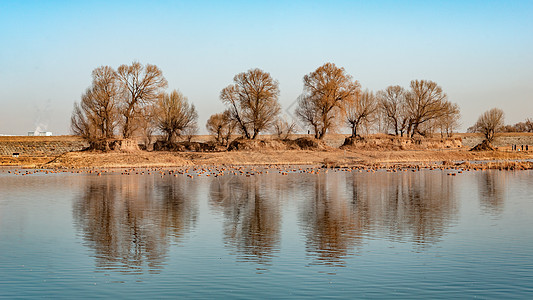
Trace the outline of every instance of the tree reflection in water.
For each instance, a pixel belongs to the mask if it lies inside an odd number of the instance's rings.
[[[370,197],[374,202],[383,201],[384,205],[374,210],[379,216],[379,225],[380,230],[387,232],[387,236],[394,240],[401,240],[407,238],[418,245],[423,246],[432,244],[440,240],[446,230],[457,214],[457,205],[455,200],[454,181],[449,177],[439,172],[422,171],[415,174],[401,174],[397,176],[390,173],[382,173],[381,176],[354,178],[353,183],[354,189],[369,188]]]
[[[240,260],[250,261],[263,265],[269,265],[280,250],[282,231],[282,213],[288,213],[286,205],[289,201],[295,204],[298,210],[295,216],[305,239],[305,250],[315,263],[337,266],[343,266],[347,257],[363,247],[369,238],[394,241],[410,241],[417,249],[429,246],[439,241],[457,216],[453,178],[437,171],[424,171],[413,173],[389,173],[382,171],[370,174],[345,172],[330,170],[329,174],[303,174],[293,173],[286,176],[275,174],[265,174],[246,177],[233,175],[207,179],[203,181],[191,181],[186,177],[106,176],[87,179],[85,190],[76,202],[74,209],[74,216],[88,246],[94,250],[99,268],[141,272],[147,268],[154,273],[162,268],[171,242],[181,240],[195,225],[199,215],[198,201],[201,197],[196,191],[205,183],[209,184],[209,206],[223,215],[223,233],[225,245],[234,252]],[[498,195],[489,189],[489,195]],[[488,183],[494,184],[492,179],[486,179]]]
[[[210,205],[218,211],[222,212],[224,217],[224,235],[227,245],[234,248],[241,259],[253,261],[262,264],[269,264],[275,253],[279,248],[281,224],[281,204],[280,197],[276,193],[281,187],[277,180],[280,176],[253,176],[249,177],[233,176],[225,176],[212,181],[210,187]]]
[[[494,170],[488,170],[481,173],[478,177],[478,191],[480,204],[483,211],[494,215],[498,215],[502,213],[504,206],[504,195],[506,183],[504,182],[506,178],[508,173]]]
[[[441,173],[421,172],[414,174],[403,174],[378,172],[373,174],[358,173],[344,177],[345,182],[344,186],[339,182],[343,177],[328,175],[317,176],[308,188],[307,199],[302,205],[301,214],[307,238],[307,250],[319,263],[335,265],[344,265],[344,259],[354,247],[362,245],[364,236],[376,235],[373,237],[394,240],[410,239],[418,247],[425,247],[439,241],[457,214],[457,208],[454,198],[453,182]]]
[[[300,210],[300,215],[306,238],[306,249],[309,254],[316,257],[319,263],[335,265],[344,265],[344,258],[355,244],[360,245],[365,232],[369,229],[368,208],[363,205],[356,205],[357,201],[353,201],[337,176],[331,175],[321,175],[308,182],[309,186]]]
[[[86,245],[95,251],[97,269],[116,270],[126,272],[141,273],[146,269],[150,272],[157,272],[163,268],[169,245],[172,240],[178,241],[181,237],[195,226],[198,213],[197,205],[195,199],[196,185],[186,185],[183,179],[163,179],[155,181],[152,177],[138,176],[116,176],[112,175],[96,178],[88,178],[85,184],[85,189],[74,204],[73,213],[76,224],[82,234]]]

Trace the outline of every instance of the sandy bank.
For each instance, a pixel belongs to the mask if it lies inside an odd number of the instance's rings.
[[[480,152],[472,152],[464,150],[375,151],[355,151],[334,149],[325,151],[286,150],[282,151],[271,150],[198,153],[192,152],[150,152],[142,151],[127,153],[69,152],[39,166],[49,168],[104,168],[127,167],[163,167],[186,166],[247,165],[324,165],[332,167],[355,166],[382,166],[398,164],[415,164],[426,165],[435,163],[440,164],[444,162],[451,163],[486,161],[501,162],[533,159],[533,152],[490,151]]]
[[[397,164],[427,165],[432,164],[471,162],[481,161],[504,162],[533,159],[533,147],[528,151],[512,151],[508,143],[498,147],[496,151],[471,152],[469,147],[462,146],[460,141],[470,136],[463,134],[448,140],[428,139],[418,142],[404,138],[397,139],[384,135],[373,135],[352,145],[340,147],[346,136],[341,134],[328,137],[317,146],[300,144],[295,141],[303,136],[295,136],[293,141],[281,141],[266,137],[264,140],[241,142],[235,151],[211,152],[136,151],[132,152],[108,152],[74,151],[61,148],[53,143],[60,143],[65,147],[75,146],[79,149],[83,141],[77,137],[4,137],[0,143],[10,153],[16,151],[7,148],[16,145],[22,149],[19,157],[0,153],[0,166],[12,166],[52,168],[81,168],[158,167],[237,165],[283,165],[346,166],[385,166]],[[508,139],[529,138],[531,134],[509,134]],[[197,136],[198,141],[209,141],[209,136]],[[67,153],[55,154],[58,149]],[[40,147],[50,149],[42,151]]]

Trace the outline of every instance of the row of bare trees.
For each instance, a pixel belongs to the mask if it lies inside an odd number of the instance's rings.
[[[519,122],[512,125],[506,125],[502,127],[502,131],[505,132],[533,132],[533,119],[529,118],[528,118],[523,122]]]
[[[447,96],[435,82],[424,80],[413,80],[410,84],[410,91],[400,86],[389,86],[384,91],[379,91],[377,95],[380,112],[384,116],[385,129],[392,132],[396,135],[404,136],[405,135],[412,137],[416,134],[425,135],[435,131],[439,131],[449,137],[460,124],[460,110],[458,105],[447,100]]]
[[[367,130],[378,127],[383,131],[401,136],[424,135],[438,131],[449,136],[458,125],[460,116],[459,107],[448,100],[441,87],[434,82],[426,80],[412,80],[409,91],[399,86],[390,86],[376,93],[361,89],[361,84],[343,69],[332,63],[326,63],[304,77],[303,94],[298,97],[295,114],[302,128],[313,132],[315,138],[322,139],[329,132],[333,132],[345,124],[350,128],[353,136],[358,136],[363,128]],[[165,92],[168,84],[158,66],[148,64],[144,66],[136,61],[129,65],[122,65],[116,70],[106,65],[93,70],[91,85],[82,96],[80,103],[75,103],[71,121],[73,132],[91,141],[109,140],[118,137],[127,139],[137,135],[149,136],[156,131],[164,135],[167,142],[173,142],[181,135],[191,135],[196,132],[198,115],[194,107],[180,91]],[[296,124],[280,116],[281,108],[279,101],[279,83],[269,73],[256,68],[237,74],[232,83],[221,91],[220,98],[227,108],[224,112],[212,115],[205,126],[219,144],[227,144],[233,134],[237,134],[247,139],[255,139],[263,132],[275,133],[279,138],[286,138],[296,131]]]
[[[409,91],[399,86],[389,86],[385,90],[374,93],[368,90],[362,90],[359,82],[341,68],[332,63],[326,63],[303,78],[303,93],[298,97],[295,115],[302,128],[313,132],[315,138],[322,139],[329,132],[334,132],[345,124],[350,128],[353,136],[357,136],[363,128],[373,128],[379,122],[384,125],[383,131],[397,135],[412,137],[416,134],[424,135],[437,131],[450,136],[459,125],[460,113],[458,105],[450,102],[440,86],[434,82],[426,80],[412,80]],[[236,133],[248,139],[255,139],[260,132],[268,131],[282,138],[286,138],[296,130],[296,125],[279,116],[281,109],[278,101],[280,84],[267,73],[257,68],[235,75],[233,84],[223,89],[219,97],[227,107],[226,111],[211,116],[205,126],[220,144],[228,143],[231,134]]]
[[[460,112],[458,105],[448,101],[447,96],[435,82],[424,80],[412,80],[409,91],[399,86],[389,86],[385,90],[374,93],[368,90],[362,91],[359,83],[343,70],[331,63],[327,63],[304,77],[304,91],[298,100],[298,106],[295,111],[296,115],[304,124],[314,132],[316,138],[322,139],[327,131],[334,131],[341,123],[343,119],[351,129],[353,136],[357,136],[362,127],[368,128],[383,120],[385,125],[385,131],[402,136],[407,135],[412,137],[416,134],[425,135],[437,129],[449,136],[459,126]]]
[[[82,136],[92,144],[103,141],[107,144],[110,140],[120,137],[127,139],[137,135],[149,136],[156,130],[162,133],[167,141],[172,141],[177,137],[187,132],[196,132],[198,115],[193,104],[189,104],[187,98],[177,90],[168,93],[164,92],[168,85],[167,81],[158,67],[150,64],[144,66],[138,62],[134,62],[130,65],[122,65],[116,70],[109,66],[101,66],[92,71],[92,84],[81,97],[81,102],[75,103],[71,119],[71,127],[74,134]]]

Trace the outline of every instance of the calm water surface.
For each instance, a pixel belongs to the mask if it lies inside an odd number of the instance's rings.
[[[91,298],[96,297],[159,298],[165,297],[204,298],[474,298],[533,298],[533,172],[478,171],[449,176],[446,171],[431,171],[390,173],[379,171],[375,173],[336,171],[318,174],[280,173],[274,169],[267,174],[211,176],[162,176],[158,173],[122,175],[118,172],[101,174],[73,173],[17,175],[0,168],[0,298],[33,297]]]

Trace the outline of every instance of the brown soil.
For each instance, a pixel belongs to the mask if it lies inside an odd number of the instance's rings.
[[[225,151],[226,149],[225,147],[219,146],[212,142],[193,142],[183,141],[185,142],[172,143],[164,141],[157,141],[153,146],[154,151],[186,151],[190,152],[192,151],[196,152],[217,151]]]
[[[450,149],[462,147],[462,143],[460,138],[418,138],[398,137],[381,134],[377,134],[369,137],[348,137],[344,140],[344,144],[340,147],[343,149],[390,150],[417,150],[440,149]]]
[[[486,140],[483,140],[482,143],[479,144],[472,148],[470,151],[494,151],[495,149],[491,143]]]
[[[228,150],[231,151],[254,150],[254,151],[261,150],[259,151],[266,150],[324,150],[330,148],[326,145],[324,141],[312,138],[306,137],[301,137],[294,140],[269,139],[259,140],[235,139],[237,140],[232,141],[228,147]]]
[[[91,142],[88,148],[92,150],[109,151],[132,152],[140,150],[138,146],[138,142],[136,140],[126,139],[112,139],[108,140],[104,139],[97,141]]]

